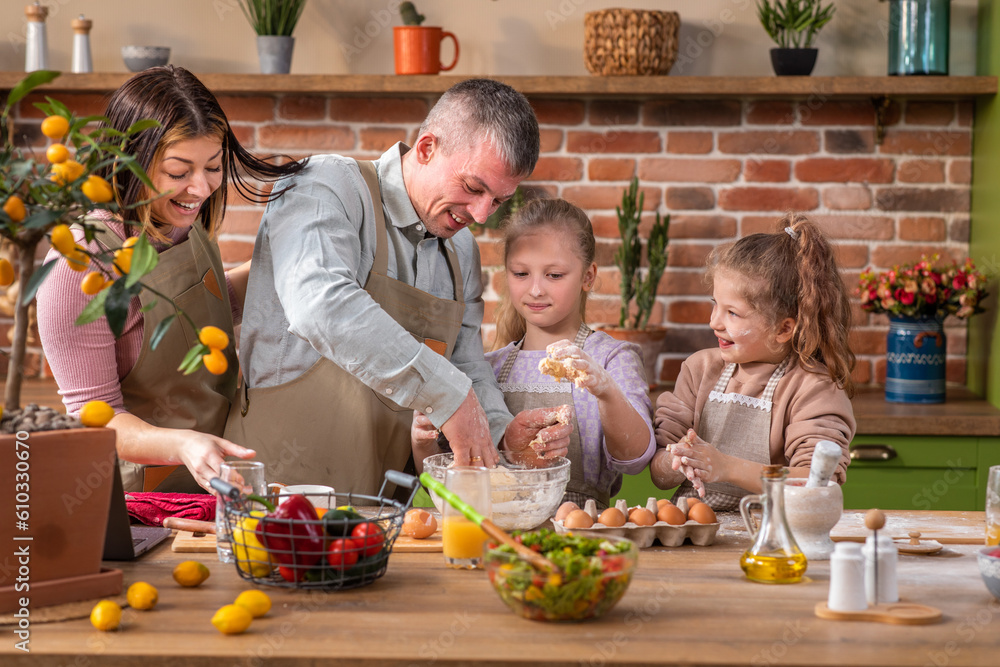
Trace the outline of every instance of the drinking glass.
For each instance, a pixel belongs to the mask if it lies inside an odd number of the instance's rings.
[[[1000,545],[1000,465],[990,467],[988,477],[986,493],[986,545],[991,546]]]
[[[221,464],[219,477],[223,480],[240,488],[244,494],[255,494],[263,496],[267,493],[264,462],[236,460],[234,461],[225,461]],[[218,559],[225,564],[235,562],[230,541],[231,530],[226,521],[225,504],[221,496],[217,496],[216,521],[216,539]]]
[[[448,567],[459,569],[471,569],[482,568],[483,544],[488,538],[481,528],[445,501],[443,508],[442,542],[445,562]],[[467,504],[484,517],[489,518],[491,513],[491,497],[490,474],[488,469],[480,467],[453,466],[445,471],[445,486]]]

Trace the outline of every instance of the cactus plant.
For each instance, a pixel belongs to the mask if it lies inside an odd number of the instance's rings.
[[[406,1],[399,4],[399,11],[404,24],[405,25],[409,25],[420,26],[425,19],[424,15],[418,13],[413,2]]]

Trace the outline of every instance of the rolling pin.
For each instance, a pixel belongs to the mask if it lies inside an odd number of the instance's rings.
[[[172,517],[168,517],[163,520],[163,526],[168,528],[193,532],[216,534],[216,524],[212,522]]]

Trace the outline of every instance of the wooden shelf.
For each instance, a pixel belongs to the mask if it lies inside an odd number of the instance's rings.
[[[668,97],[707,98],[730,97],[860,97],[885,96],[947,99],[995,95],[998,89],[997,76],[911,77],[693,77],[681,76],[617,77],[579,76],[494,76],[528,95],[551,97],[618,97],[639,98]],[[437,95],[468,76],[336,75],[276,75],[196,73],[209,89],[218,94],[263,94],[286,93],[362,95]],[[104,73],[76,74],[66,73],[45,87],[47,91],[103,93],[117,89],[132,74],[126,73]],[[0,91],[9,89],[24,76],[24,72],[0,72]]]

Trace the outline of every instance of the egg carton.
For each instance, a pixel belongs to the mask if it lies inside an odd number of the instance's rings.
[[[595,536],[608,535],[626,538],[636,543],[639,548],[650,548],[657,539],[662,546],[671,547],[681,546],[687,538],[696,546],[708,546],[714,543],[720,526],[719,522],[704,524],[691,520],[679,525],[674,525],[659,521],[647,526],[641,526],[629,521],[618,527],[607,526],[596,522],[597,516],[596,503],[589,499],[583,509],[596,521],[589,529],[569,529],[565,527],[563,521],[552,519],[553,528],[557,533],[580,532]],[[628,512],[627,502],[619,500],[615,506],[627,516]],[[656,498],[650,498],[646,507],[656,514]]]

